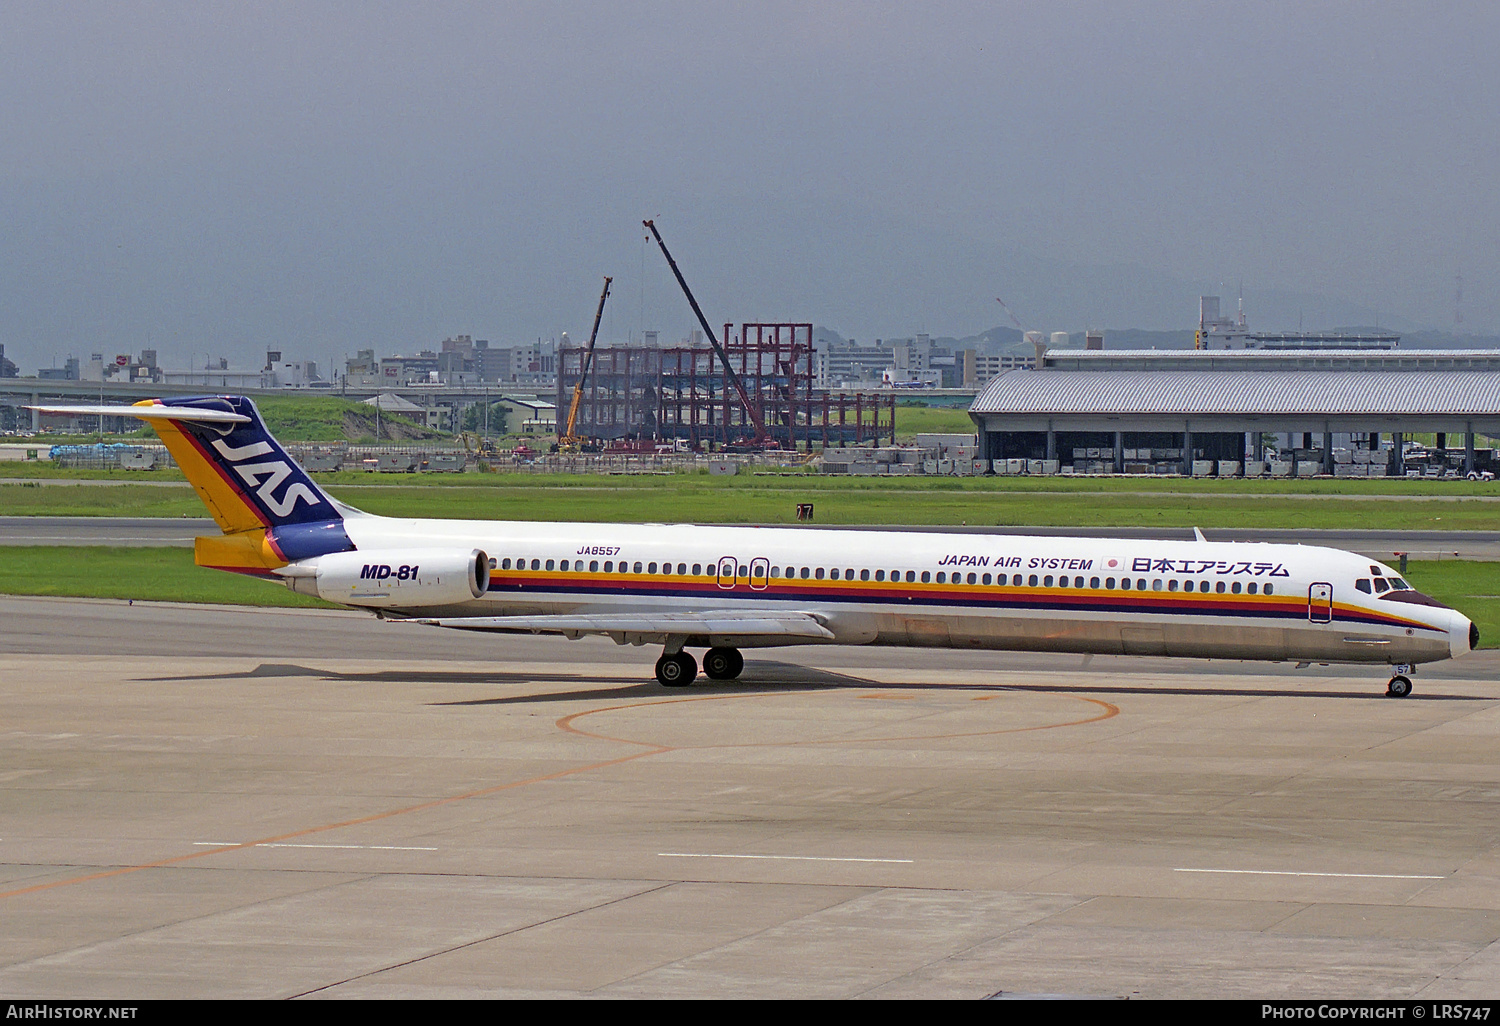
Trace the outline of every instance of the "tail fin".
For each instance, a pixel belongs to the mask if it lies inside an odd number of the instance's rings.
[[[334,503],[268,432],[254,403],[245,396],[222,396],[160,399],[136,405],[166,407],[149,421],[224,533],[342,520],[341,513]],[[233,422],[195,418],[196,412],[221,411],[235,415]]]
[[[358,513],[330,498],[270,435],[253,401],[244,396],[210,396],[157,399],[120,407],[38,407],[45,411],[135,416],[151,424],[226,537],[197,539],[194,554],[199,565],[252,573],[267,573],[290,562],[332,552],[350,551],[355,548],[343,528],[343,513]]]

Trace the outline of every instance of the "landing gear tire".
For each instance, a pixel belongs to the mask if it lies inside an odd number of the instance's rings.
[[[684,651],[669,655],[663,655],[657,662],[655,669],[655,676],[659,683],[666,687],[685,687],[691,685],[697,674],[698,667],[692,656]]]
[[[743,670],[744,666],[743,656],[736,648],[714,648],[707,651],[703,658],[703,670],[708,677],[715,680],[729,680],[737,678]]]
[[[1397,674],[1389,681],[1387,694],[1389,697],[1404,698],[1410,694],[1413,686],[1411,681],[1407,676]]]

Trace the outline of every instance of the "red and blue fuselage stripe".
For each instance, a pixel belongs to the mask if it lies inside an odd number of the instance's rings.
[[[845,585],[772,579],[765,588],[752,588],[742,581],[733,588],[720,588],[712,579],[699,583],[662,579],[644,580],[622,575],[536,574],[491,571],[490,593],[523,595],[536,592],[583,597],[593,596],[766,601],[962,607],[1002,612],[1012,610],[1088,613],[1124,613],[1308,620],[1307,600],[1290,596],[1189,598],[1186,594],[1112,592],[1080,594],[1043,593],[1029,589],[982,588],[965,585],[915,590],[894,585],[870,587],[865,581]],[[1334,620],[1343,623],[1442,631],[1418,621],[1342,604],[1334,607]]]

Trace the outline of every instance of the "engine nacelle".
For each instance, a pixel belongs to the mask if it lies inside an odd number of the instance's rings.
[[[278,571],[292,590],[346,605],[375,608],[435,606],[467,602],[485,595],[489,584],[489,559],[482,550],[403,548],[332,553],[294,563]]]

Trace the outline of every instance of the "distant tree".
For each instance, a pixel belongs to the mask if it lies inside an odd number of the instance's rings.
[[[506,420],[509,410],[500,403],[491,404],[488,422],[489,435],[504,435],[506,431]],[[467,409],[463,417],[462,431],[479,432],[485,429],[483,404],[474,404]]]

